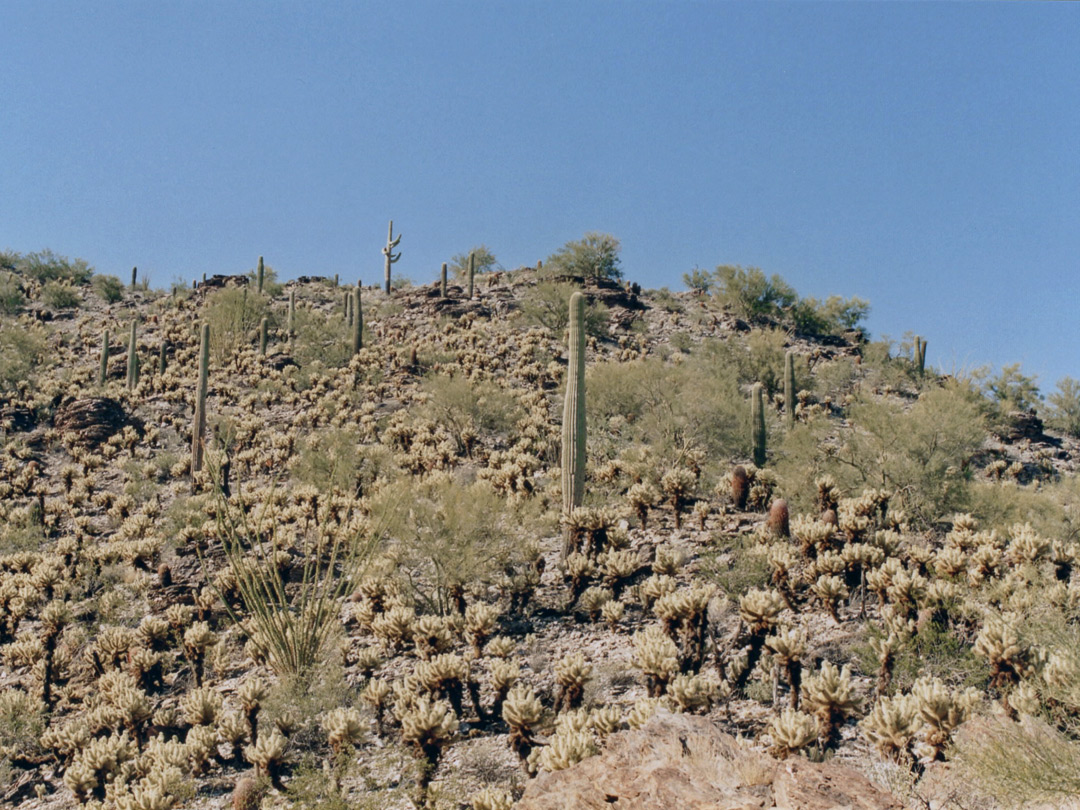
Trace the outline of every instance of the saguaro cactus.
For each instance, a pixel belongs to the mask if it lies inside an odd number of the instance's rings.
[[[343,316],[347,325],[352,325],[351,309],[352,295],[350,290],[346,289],[343,293]]]
[[[135,319],[131,321],[127,361],[126,385],[129,391],[134,390],[138,382],[138,359],[136,343],[137,339],[137,323]]]
[[[752,389],[751,410],[753,461],[757,467],[763,467],[766,459],[766,436],[765,417],[763,403],[763,385],[759,382],[755,382]]]
[[[471,300],[474,294],[475,258],[475,253],[471,252],[470,251],[468,263],[468,298]]]
[[[137,276],[137,266],[132,268],[131,275],[131,289],[133,292],[136,288]]]
[[[193,428],[191,473],[192,477],[192,490],[194,491],[196,474],[201,471],[205,446],[206,408],[206,397],[207,393],[210,344],[210,331],[208,323],[201,326],[201,335],[199,361],[199,372]]]
[[[789,428],[794,426],[795,420],[795,400],[796,396],[795,387],[794,358],[793,353],[789,351],[785,355],[784,384],[784,396],[785,418]]]
[[[267,352],[268,340],[268,317],[263,317],[260,322],[260,355],[265,357]]]
[[[353,290],[352,306],[353,314],[352,324],[353,328],[352,343],[353,354],[356,354],[362,347],[362,331],[363,325],[362,318],[361,295],[361,289],[359,285]]]
[[[441,266],[441,297],[445,299],[447,296],[447,263],[443,262]]]
[[[160,345],[159,352],[159,364],[158,371],[159,375],[164,375],[167,367],[167,359],[168,341],[163,338]]]
[[[573,509],[581,505],[583,499],[586,464],[585,365],[584,295],[576,291],[569,299],[569,358],[562,430],[561,466],[562,470],[562,514],[564,526],[563,560],[572,552],[573,535],[569,521]]]
[[[109,331],[106,327],[103,332],[98,382],[99,386],[104,386],[107,380],[109,356],[109,342],[110,336]]]
[[[393,250],[401,241],[402,236],[400,233],[395,240],[393,236],[393,223],[391,219],[389,225],[387,245],[382,249],[385,259],[385,291],[388,296],[391,291],[391,265],[399,260],[401,255],[399,251],[396,255]]]
[[[919,336],[915,336],[915,356],[914,358],[917,369],[920,375],[924,374],[925,368],[926,341]]]
[[[263,256],[260,256],[258,261],[257,274],[257,293],[263,294],[265,272]]]
[[[288,338],[291,343],[295,333],[295,316],[296,294],[295,289],[291,289],[289,294],[288,317],[287,324]]]

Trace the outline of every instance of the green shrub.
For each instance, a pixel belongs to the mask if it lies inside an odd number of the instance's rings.
[[[236,287],[228,287],[215,290],[207,296],[204,311],[204,321],[210,325],[212,354],[219,363],[232,358],[242,346],[254,344],[260,322],[263,317],[269,317],[272,325],[276,322],[269,308],[267,296],[260,296],[252,290]]]
[[[124,286],[117,276],[95,274],[91,281],[93,287],[100,297],[109,303],[114,303],[122,300],[124,291]]]
[[[469,252],[456,254],[448,264],[448,271],[455,278],[467,278],[469,259],[470,254],[474,256],[474,271],[475,275],[497,271],[502,269],[495,256],[486,245],[482,244],[472,248]]]
[[[485,482],[468,483],[444,473],[422,480],[410,477],[382,488],[372,499],[372,518],[377,524],[386,526],[390,541],[389,552],[396,565],[396,571],[424,608],[443,614],[450,612],[457,593],[491,584],[503,575],[505,567],[521,557],[523,543],[512,540],[517,527],[530,523],[510,512],[508,504]]]
[[[72,260],[46,249],[40,252],[23,255],[15,254],[15,272],[41,282],[65,280],[77,285],[88,283],[93,273],[93,269],[85,260],[77,258]]]
[[[0,324],[0,391],[9,391],[15,388],[19,382],[25,381],[30,382],[44,360],[47,347],[46,333],[44,327],[36,324],[28,327],[4,319]]]
[[[380,478],[392,477],[396,470],[391,451],[383,445],[363,445],[357,431],[351,428],[329,428],[311,434],[303,439],[291,465],[292,478],[296,483],[313,485],[321,492],[339,491],[357,496],[365,495]]]
[[[41,292],[41,301],[52,309],[61,309],[74,308],[80,306],[82,302],[81,297],[69,281],[53,281],[45,282]]]
[[[1047,396],[1047,402],[1049,406],[1046,423],[1053,428],[1075,438],[1080,438],[1080,381],[1067,376],[1058,381],[1056,390]]]
[[[568,242],[557,252],[548,257],[544,264],[544,274],[585,279],[603,279],[616,280],[622,277],[619,255],[621,247],[618,239],[611,235],[595,232],[588,232],[582,239]]]
[[[758,268],[744,268],[740,266],[720,265],[714,272],[715,281],[713,285],[714,295],[720,303],[731,308],[736,316],[749,320],[765,317],[780,318],[785,309],[795,304],[799,297],[794,289],[778,275],[768,277]]]
[[[557,338],[562,338],[569,323],[569,311],[568,302],[571,294],[581,289],[578,285],[562,282],[541,282],[529,291],[521,300],[521,312],[526,322],[546,328]],[[595,302],[589,302],[586,294],[587,305],[585,311],[585,331],[587,336],[600,338],[607,337],[609,310],[605,305]]]
[[[896,493],[894,504],[905,509],[918,524],[927,525],[962,507],[969,493],[967,466],[973,453],[981,447],[985,434],[984,421],[977,407],[958,386],[928,390],[909,409],[895,401],[860,397],[847,410],[847,418],[834,440],[825,441],[833,425],[824,417],[794,428],[784,440],[776,465],[786,497],[803,509],[813,494],[813,479],[823,473],[832,475],[843,490],[857,494],[867,487],[880,487]]]
[[[328,368],[338,368],[347,364],[352,355],[352,331],[342,316],[340,307],[327,313],[298,305],[295,312],[294,335],[291,354],[296,361],[305,368],[314,361],[318,361]],[[370,336],[366,326],[370,317],[366,303],[361,302],[364,309],[365,325],[363,339],[364,345],[370,345]]]
[[[427,377],[422,384],[422,390],[430,396],[420,412],[446,428],[457,439],[459,451],[467,451],[470,442],[467,437],[490,434],[507,435],[521,416],[520,405],[512,393],[493,383],[475,383],[460,375],[452,376],[439,374]]]
[[[26,297],[18,278],[14,273],[5,271],[0,273],[0,314],[18,314],[26,304]]]
[[[812,336],[837,335],[845,331],[855,329],[865,320],[870,310],[869,303],[856,297],[845,299],[838,296],[831,296],[823,302],[811,297],[801,299],[791,307],[790,318],[797,332]]]

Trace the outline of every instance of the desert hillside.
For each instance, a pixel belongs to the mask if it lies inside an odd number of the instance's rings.
[[[1061,808],[1080,790],[1080,448],[1066,405],[1036,413],[1023,374],[944,376],[933,371],[934,335],[875,342],[860,327],[867,305],[855,299],[811,300],[757,270],[727,267],[688,276],[691,291],[642,290],[586,237],[532,267],[503,271],[461,257],[434,282],[355,286],[357,279],[310,277],[281,282],[270,266],[156,290],[51,254],[0,253],[0,802],[33,809],[285,808],[808,807],[1000,808],[1028,801]]]

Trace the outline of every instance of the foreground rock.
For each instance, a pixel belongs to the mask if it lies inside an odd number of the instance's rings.
[[[797,756],[782,762],[747,748],[706,718],[660,712],[642,730],[620,732],[609,738],[604,752],[563,771],[542,774],[532,781],[516,808],[523,810],[605,809],[628,810],[767,810],[901,810],[902,805],[852,769],[833,762],[815,764]]]

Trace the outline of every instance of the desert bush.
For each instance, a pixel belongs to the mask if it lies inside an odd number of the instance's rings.
[[[723,265],[716,267],[712,288],[714,296],[721,304],[729,307],[739,317],[749,320],[765,317],[780,318],[785,309],[794,305],[798,298],[794,289],[778,275],[768,277],[758,268],[744,268],[740,266]]]
[[[520,304],[522,316],[526,323],[538,325],[547,329],[556,337],[562,339],[569,322],[569,313],[568,302],[572,293],[580,290],[579,286],[566,282],[549,282],[540,282],[524,296]],[[586,295],[587,304],[585,310],[585,331],[587,336],[602,338],[608,334],[608,307],[595,302],[589,302]]]
[[[292,344],[292,356],[303,367],[307,367],[316,360],[328,368],[337,368],[346,364],[352,356],[352,330],[338,312],[326,313],[297,305],[295,313],[294,328],[295,334]],[[363,338],[364,345],[370,345],[370,335],[366,326],[368,314],[365,310],[365,324]]]
[[[448,264],[448,270],[455,279],[467,278],[469,259],[470,254],[474,256],[474,273],[478,275],[496,271],[502,269],[495,256],[486,245],[481,244],[472,248],[471,251],[454,255]]]
[[[261,319],[268,316],[273,320],[266,297],[241,287],[227,287],[213,291],[206,298],[204,321],[210,325],[212,353],[218,362],[224,362],[231,359],[241,347],[252,344]]]
[[[586,279],[620,279],[622,275],[619,256],[621,247],[618,239],[611,235],[595,232],[588,232],[582,239],[567,242],[561,249],[547,258],[544,263],[544,275],[565,276]]]
[[[27,300],[18,277],[14,273],[3,271],[0,275],[0,314],[17,314],[25,305]]]
[[[77,285],[86,284],[94,273],[93,269],[85,260],[77,258],[73,260],[47,249],[42,251],[24,255],[14,254],[14,271],[26,277],[42,282],[65,280]]]
[[[114,303],[123,299],[124,286],[117,276],[107,275],[95,274],[91,280],[91,284],[99,296],[109,303]]]
[[[82,298],[71,283],[65,280],[50,280],[43,285],[40,297],[44,304],[53,309],[61,309],[74,308],[80,306],[82,302]]]
[[[43,361],[47,347],[45,328],[37,324],[28,327],[9,320],[2,320],[0,324],[0,391],[10,391],[23,381],[30,382]]]
[[[1048,410],[1046,423],[1051,427],[1075,438],[1080,438],[1080,381],[1067,376],[1057,382],[1056,390],[1047,396]]]
[[[485,482],[467,483],[450,475],[436,475],[424,480],[409,478],[384,487],[372,499],[372,517],[384,526],[390,539],[388,551],[396,564],[396,570],[421,604],[430,611],[445,614],[460,606],[466,587],[488,585],[501,577],[506,566],[520,557],[522,544],[509,541],[515,526],[524,525],[508,511],[508,505]]]
[[[467,451],[476,437],[482,434],[508,434],[521,415],[521,407],[512,393],[493,383],[473,382],[460,375],[452,376],[439,374],[426,377],[421,389],[429,395],[420,413],[447,428],[457,441],[461,452]]]
[[[829,426],[823,418],[791,430],[782,447],[777,468],[786,493],[802,503],[813,490],[812,480],[824,473],[834,476],[842,490],[858,492],[867,487],[879,487],[896,493],[896,499],[924,526],[961,507],[968,493],[966,469],[972,454],[981,446],[985,433],[981,413],[962,391],[949,387],[928,390],[907,410],[898,402],[860,397],[848,409],[847,422],[834,443],[822,443]]]
[[[283,284],[278,282],[278,274],[270,265],[264,263],[264,277],[263,294],[271,298],[275,298],[281,294],[284,288]],[[252,294],[257,294],[257,268],[251,268],[246,274],[250,280],[249,286]]]
[[[315,486],[320,492],[340,492],[359,497],[368,492],[378,479],[393,475],[396,470],[390,451],[382,446],[365,446],[356,430],[352,428],[328,428],[308,435],[301,442],[297,453],[292,460],[291,471],[293,482]]]

